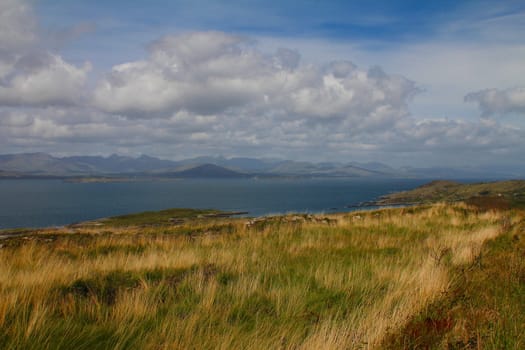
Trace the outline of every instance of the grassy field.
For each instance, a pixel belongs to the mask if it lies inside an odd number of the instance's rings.
[[[451,344],[460,348],[472,345],[494,349],[523,347],[524,299],[523,237],[524,213],[517,210],[481,210],[458,203],[319,216],[291,215],[256,220],[207,217],[190,211],[139,214],[70,227],[28,232],[0,241],[0,349],[294,349],[445,348]],[[185,219],[174,224],[168,221],[172,217]],[[502,276],[497,273],[500,268],[509,271]]]
[[[525,180],[513,180],[493,182],[471,183],[465,184],[453,181],[437,180],[408,191],[394,193],[384,196],[375,203],[379,205],[384,205],[406,203],[413,203],[424,204],[439,202],[455,202],[462,201],[474,205],[478,207],[506,209],[520,207],[525,209]]]

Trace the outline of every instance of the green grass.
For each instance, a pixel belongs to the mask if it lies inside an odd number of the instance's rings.
[[[459,267],[454,270],[454,283],[451,288],[441,299],[430,305],[421,313],[415,316],[400,333],[392,335],[385,343],[383,347],[393,349],[440,349],[444,348],[455,349],[525,349],[525,266],[525,222],[522,218],[519,222],[513,222],[503,234],[485,244],[481,254],[472,265]]]
[[[516,226],[524,215],[518,211],[482,211],[457,204],[394,209],[333,215],[326,221],[304,217],[304,221],[296,222],[290,217],[272,218],[255,225],[247,225],[247,219],[190,219],[177,226],[143,226],[155,217],[163,221],[177,213],[196,218],[203,211],[183,211],[139,214],[136,218],[115,219],[115,226],[107,222],[101,227],[80,227],[70,232],[65,228],[45,231],[0,249],[0,348],[5,349],[272,349],[313,349],[380,348],[385,336],[392,333],[416,335],[433,327],[450,331],[448,313],[465,299],[438,305],[445,292],[449,293],[468,283],[455,283],[457,277],[467,268],[469,281],[477,280],[471,274],[481,244],[494,236],[498,251],[506,252],[514,246]],[[493,328],[494,344],[519,340],[519,334],[497,335],[508,328]],[[505,300],[516,309],[520,302],[518,290]],[[437,345],[445,335],[440,330],[428,343]],[[483,272],[492,264],[488,253],[482,257]],[[519,315],[515,313],[504,322],[515,326]],[[409,319],[414,324],[413,331],[403,331]],[[485,301],[472,298],[478,307]],[[506,241],[504,230],[512,231]],[[389,344],[417,344],[409,339],[404,343]],[[488,280],[479,277],[481,287]]]
[[[386,196],[378,201],[380,204],[399,203],[425,203],[465,201],[482,209],[507,209],[511,207],[524,207],[525,203],[525,180],[515,180],[466,184],[450,181],[444,181],[440,180],[431,182],[409,191],[394,193]]]
[[[111,217],[103,220],[103,224],[110,226],[123,226],[146,225],[166,225],[171,224],[169,220],[173,218],[178,219],[194,219],[202,215],[218,213],[220,211],[207,209],[205,210],[175,208],[173,209],[169,209],[158,211],[150,211],[144,212]]]

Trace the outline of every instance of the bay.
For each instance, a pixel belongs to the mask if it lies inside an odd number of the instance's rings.
[[[38,227],[57,226],[93,219],[136,212],[160,210],[170,208],[210,208],[228,211],[248,211],[250,216],[295,212],[310,213],[351,211],[346,206],[372,200],[385,194],[414,188],[429,181],[420,179],[384,179],[338,178],[329,179],[186,179],[163,181],[144,181],[113,183],[67,183],[60,180],[0,180],[0,228]]]

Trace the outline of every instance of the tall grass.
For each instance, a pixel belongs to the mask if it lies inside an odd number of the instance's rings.
[[[451,284],[450,271],[456,266],[474,263],[482,244],[500,233],[504,213],[472,211],[462,204],[444,205],[331,215],[326,221],[304,219],[271,218],[257,225],[248,225],[241,218],[189,223],[175,227],[113,227],[77,228],[75,232],[49,231],[29,239],[8,241],[0,253],[0,349],[84,349],[101,348],[130,349],[319,349],[376,348],[386,335],[403,326],[407,320],[441,295]]]

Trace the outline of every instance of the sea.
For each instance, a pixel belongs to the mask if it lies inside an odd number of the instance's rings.
[[[0,180],[0,228],[43,227],[60,226],[83,221],[143,211],[153,211],[171,208],[201,208],[248,212],[247,216],[259,216],[294,212],[299,213],[329,213],[356,210],[355,205],[364,202],[373,200],[385,194],[414,188],[427,182],[423,179],[366,179],[360,178],[288,179],[282,178],[262,179],[253,178],[249,179],[180,179],[156,181],[142,181],[103,183],[70,183],[59,180],[30,179]]]

